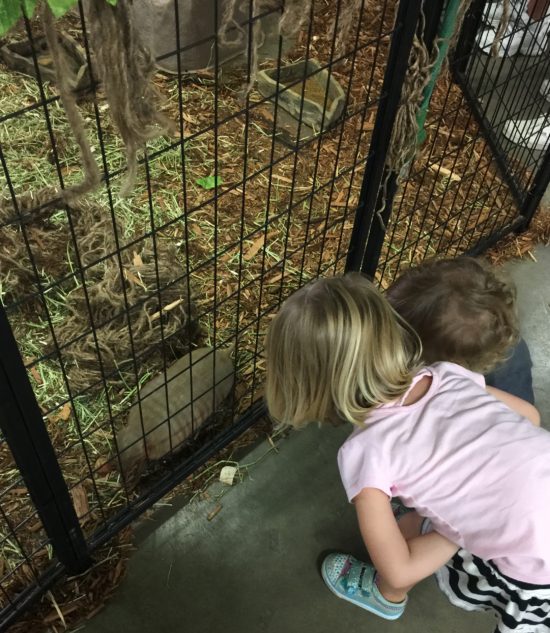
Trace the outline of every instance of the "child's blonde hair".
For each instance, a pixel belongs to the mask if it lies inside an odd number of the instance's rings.
[[[269,411],[273,418],[281,423],[301,427],[312,421],[335,423],[344,420],[357,424],[364,422],[369,410],[378,405],[392,401],[405,393],[420,362],[421,344],[415,333],[395,312],[373,285],[360,273],[350,273],[344,276],[316,280],[293,294],[284,304],[272,323],[266,339],[267,369],[266,398]]]

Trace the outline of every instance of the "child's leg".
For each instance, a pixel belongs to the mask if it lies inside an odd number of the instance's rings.
[[[375,488],[364,488],[354,499],[362,536],[372,561],[372,565],[360,561],[349,555],[338,553],[329,554],[324,560],[321,568],[323,579],[332,592],[338,596],[386,619],[394,620],[402,615],[407,601],[407,593],[415,584],[433,573],[449,560],[458,549],[456,545],[436,532],[422,534],[422,518],[414,511],[404,515],[397,523],[390,500],[384,492]]]
[[[373,564],[380,576],[385,582],[385,586],[405,593],[407,588],[432,574],[450,559],[459,548],[445,537],[434,531],[405,540],[394,515],[392,505],[387,495],[380,489],[366,487],[353,499],[362,537]],[[414,518],[407,520],[414,524]]]

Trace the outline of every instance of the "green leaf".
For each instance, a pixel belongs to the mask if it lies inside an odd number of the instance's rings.
[[[15,23],[21,15],[20,0],[0,0],[0,35],[2,35],[8,31]]]
[[[196,184],[205,189],[209,190],[213,189],[223,183],[221,177],[217,176],[205,176],[207,177],[196,179]]]
[[[70,8],[77,4],[77,0],[47,0],[48,4],[52,11],[55,17],[58,18],[65,14]]]
[[[21,7],[21,1],[22,1],[27,17],[32,17],[37,4],[37,0],[4,0],[0,0],[0,36],[4,35],[16,22],[22,16]],[[77,0],[47,0],[54,16],[58,18],[65,14],[69,9],[77,4]],[[104,0],[114,7],[117,4],[118,0]]]

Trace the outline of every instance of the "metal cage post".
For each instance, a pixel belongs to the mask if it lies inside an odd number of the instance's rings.
[[[377,222],[375,217],[380,206],[381,187],[386,177],[385,161],[397,112],[399,107],[403,82],[407,71],[410,52],[417,29],[420,15],[423,4],[422,0],[403,0],[399,4],[394,35],[389,52],[382,91],[385,96],[384,106],[378,109],[371,143],[371,147],[364,174],[350,242],[350,246],[346,262],[346,270],[363,270],[369,274],[374,274],[377,264],[384,235],[384,230]],[[391,208],[391,198],[395,192],[395,179],[391,175],[386,188],[387,198],[386,205]]]
[[[2,344],[2,353],[0,357],[0,426],[34,503],[57,558],[69,574],[78,574],[89,568],[92,562],[72,501],[25,368],[10,327],[5,310],[0,303],[0,340]]]

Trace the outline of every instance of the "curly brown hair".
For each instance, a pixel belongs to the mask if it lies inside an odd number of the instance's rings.
[[[519,330],[515,304],[516,291],[514,285],[481,261],[468,257],[460,257],[456,259],[429,260],[416,267],[406,270],[387,291],[386,297],[398,314],[416,330],[423,344],[423,359],[428,363],[443,361],[454,362],[479,373],[487,373],[504,361],[519,338]]]

